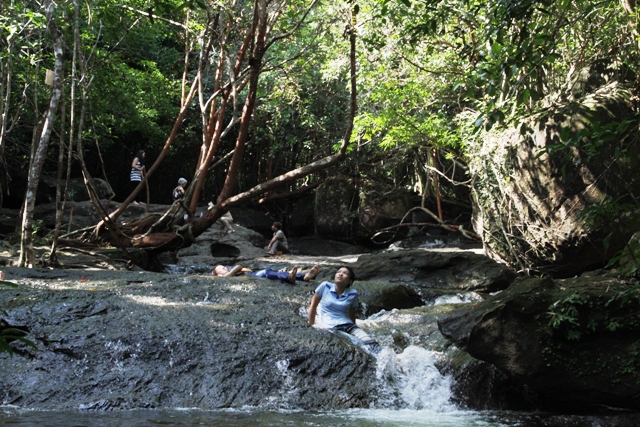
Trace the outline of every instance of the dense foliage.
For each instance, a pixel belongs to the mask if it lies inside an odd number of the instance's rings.
[[[262,61],[255,106],[236,192],[241,192],[273,177],[334,152],[344,134],[349,103],[348,66],[349,45],[344,27],[354,23],[358,38],[358,110],[348,161],[289,185],[289,190],[339,174],[380,181],[416,191],[427,199],[437,185],[445,197],[468,204],[469,192],[460,191],[461,183],[471,184],[465,168],[474,145],[481,143],[487,132],[508,126],[525,130],[526,119],[560,103],[584,95],[587,69],[614,64],[617,71],[638,84],[638,8],[633,2],[568,0],[478,2],[474,0],[367,0],[359,2],[292,2],[268,4],[270,19],[268,48]],[[169,135],[191,85],[198,84],[198,95],[192,100],[163,164],[150,183],[152,201],[168,203],[172,187],[181,175],[191,180],[201,165],[220,82],[219,71],[234,68],[234,53],[242,46],[255,4],[247,1],[228,2],[165,0],[90,0],[80,4],[75,1],[61,1],[53,14],[65,45],[64,97],[43,174],[53,177],[59,168],[57,151],[82,138],[81,148],[90,174],[109,180],[118,200],[126,198],[130,162],[137,150],[146,146],[148,163],[158,156]],[[40,1],[0,1],[1,30],[0,79],[1,108],[0,165],[3,206],[17,207],[21,202],[29,159],[49,101],[50,87],[44,84],[45,70],[53,68],[52,47]],[[224,119],[225,130],[217,145],[216,161],[235,147],[243,99],[250,87],[243,70],[252,63],[246,58],[240,65]],[[224,161],[211,167],[198,202],[203,203],[220,193],[226,172]],[[80,176],[79,164],[73,161],[69,176]],[[41,185],[42,199],[53,193]],[[589,135],[581,135],[579,141],[589,141]]]

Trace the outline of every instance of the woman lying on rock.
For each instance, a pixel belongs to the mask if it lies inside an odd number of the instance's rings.
[[[337,332],[341,332],[349,334],[361,341],[365,348],[374,354],[380,352],[381,346],[365,332],[356,325],[356,312],[358,305],[358,297],[356,289],[349,289],[355,279],[355,274],[352,268],[347,266],[341,266],[335,274],[334,283],[326,281],[322,282],[316,289],[308,313],[308,321],[309,325]],[[318,305],[320,306],[318,319],[316,319]]]
[[[232,276],[244,274],[251,277],[266,278],[272,280],[279,280],[284,283],[295,284],[297,280],[309,281],[315,279],[319,273],[319,266],[315,265],[307,273],[298,273],[298,268],[294,267],[290,272],[284,271],[278,272],[269,268],[253,272],[249,269],[245,268],[240,265],[230,266],[217,265],[213,270],[212,274],[219,277],[232,277]]]

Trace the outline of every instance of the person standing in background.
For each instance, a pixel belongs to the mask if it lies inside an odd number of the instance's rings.
[[[130,193],[134,191],[137,186],[142,182],[143,176],[145,169],[145,165],[144,161],[145,155],[145,150],[141,149],[137,153],[132,162],[130,176]],[[138,193],[132,204],[138,204],[141,200],[141,193]]]
[[[185,188],[187,183],[186,179],[181,177],[178,181],[178,185],[173,191],[173,201],[184,198],[185,194]]]

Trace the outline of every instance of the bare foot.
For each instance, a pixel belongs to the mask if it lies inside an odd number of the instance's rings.
[[[319,272],[319,266],[317,265],[315,265],[306,273],[303,279],[305,281],[309,281],[314,279],[318,276]]]
[[[295,284],[296,282],[296,276],[298,268],[297,267],[293,267],[287,278],[287,282],[291,284]]]

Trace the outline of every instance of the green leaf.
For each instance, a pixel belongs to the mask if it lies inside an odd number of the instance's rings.
[[[5,281],[0,281],[0,285],[2,285],[14,288],[18,288],[20,286],[16,284],[11,282]]]
[[[618,134],[624,133],[628,128],[631,123],[631,121],[627,120],[620,123],[617,128],[616,131]]]
[[[603,240],[603,247],[606,253],[610,245],[613,235],[613,233],[608,234]]]

